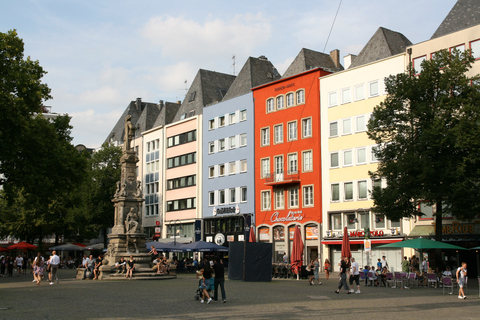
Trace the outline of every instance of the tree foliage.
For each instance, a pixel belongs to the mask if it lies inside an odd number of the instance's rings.
[[[441,218],[443,213],[448,213],[460,219],[469,220],[477,216],[480,208],[480,111],[480,94],[479,75],[469,76],[474,60],[469,51],[461,52],[455,50],[454,52],[438,51],[433,58],[422,63],[422,71],[417,75],[410,64],[407,72],[386,77],[386,90],[388,94],[385,100],[373,110],[372,119],[368,125],[368,136],[378,144],[375,154],[380,161],[377,171],[370,173],[373,179],[386,178],[387,184],[385,188],[375,188],[372,193],[374,201],[374,211],[383,213],[392,219],[422,214],[418,211],[419,200],[429,205],[436,205],[437,227],[436,235],[441,238]]]

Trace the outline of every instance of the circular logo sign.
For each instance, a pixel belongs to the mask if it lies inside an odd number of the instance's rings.
[[[225,241],[225,236],[221,233],[219,233],[215,235],[214,242],[218,245],[223,245]]]

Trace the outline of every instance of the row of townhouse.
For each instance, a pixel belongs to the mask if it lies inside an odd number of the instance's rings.
[[[345,71],[340,64],[338,50],[331,51],[330,55],[303,48],[282,77],[265,57],[249,58],[237,76],[204,70],[199,70],[183,102],[157,104],[132,101],[107,140],[120,145],[123,141],[123,118],[130,114],[137,129],[134,145],[140,160],[138,164],[138,179],[142,181],[145,198],[142,223],[145,231],[151,238],[169,238],[184,242],[203,240],[227,246],[230,241],[244,241],[250,226],[256,227],[257,241],[273,243],[273,262],[279,262],[285,252],[291,252],[294,225],[300,225],[305,246],[304,260],[317,257],[337,261],[340,257],[341,238],[345,226],[351,236],[353,254],[362,265],[371,264],[384,254],[393,270],[399,270],[404,251],[397,249],[388,250],[377,248],[381,244],[400,241],[407,236],[431,236],[431,218],[434,208],[422,208],[430,218],[393,221],[371,211],[370,189],[384,185],[384,181],[370,179],[368,172],[375,170],[378,162],[373,153],[375,146],[366,133],[366,126],[374,107],[386,97],[384,78],[404,71],[411,61],[417,69],[420,61],[430,58],[435,51],[454,47],[472,50],[477,59],[479,54],[480,26],[465,24],[465,12],[472,13],[473,1],[459,0],[431,40],[414,45],[402,34],[380,27],[357,56],[349,55],[344,58]],[[371,231],[371,251],[366,255],[363,241],[365,227]],[[471,237],[476,238],[480,231],[474,228]],[[480,73],[476,64],[472,72]]]

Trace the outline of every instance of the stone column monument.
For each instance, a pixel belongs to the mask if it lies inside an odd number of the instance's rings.
[[[145,245],[145,239],[147,235],[143,232],[142,221],[142,208],[143,196],[140,181],[136,180],[136,164],[139,160],[130,144],[133,139],[135,130],[131,123],[131,117],[130,115],[125,118],[125,127],[123,153],[121,159],[121,177],[117,184],[117,189],[112,200],[115,209],[114,224],[112,231],[108,236],[110,240],[107,252],[105,256],[109,266],[113,266],[117,262],[123,257],[128,261],[129,257],[133,256],[137,269],[141,268],[148,267],[150,262],[150,256]]]

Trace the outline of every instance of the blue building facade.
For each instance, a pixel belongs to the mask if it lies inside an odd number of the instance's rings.
[[[203,159],[202,163],[203,175],[203,211],[203,240],[226,246],[232,241],[244,241],[246,232],[254,218],[255,199],[254,186],[254,131],[253,93],[249,93],[203,108]]]

